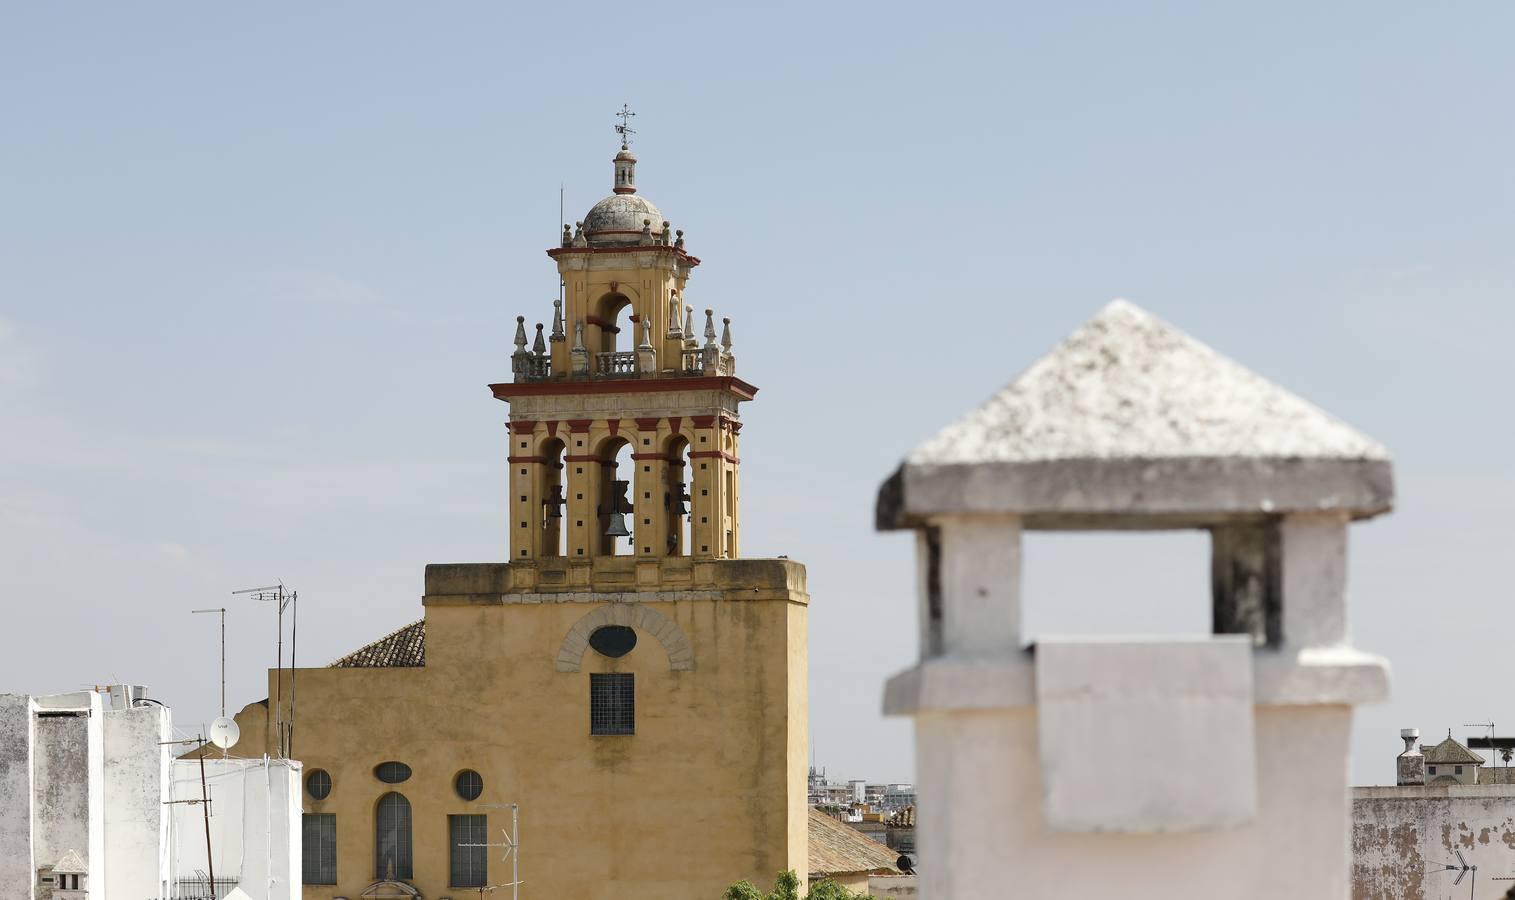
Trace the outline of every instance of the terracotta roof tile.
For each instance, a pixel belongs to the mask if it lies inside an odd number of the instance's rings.
[[[1424,759],[1427,764],[1467,764],[1480,765],[1485,762],[1484,758],[1474,753],[1449,735],[1446,739],[1428,750],[1424,750]]]
[[[425,666],[425,623],[423,619],[409,624],[334,661],[328,667],[343,668],[420,667]]]
[[[883,844],[870,838],[845,824],[812,807],[809,811],[808,838],[809,869],[812,876],[848,873],[898,874],[895,864],[899,855]]]

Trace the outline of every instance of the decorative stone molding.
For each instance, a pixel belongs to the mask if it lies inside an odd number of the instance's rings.
[[[592,610],[577,621],[565,636],[555,663],[558,672],[580,672],[583,654],[589,649],[589,636],[598,628],[609,625],[620,625],[634,628],[651,635],[662,645],[669,658],[670,671],[693,671],[695,662],[692,647],[687,637],[675,622],[656,610],[640,604],[612,603]]]

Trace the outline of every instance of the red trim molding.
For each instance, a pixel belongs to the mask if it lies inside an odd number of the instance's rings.
[[[535,421],[522,420],[510,422],[511,431],[516,434],[531,434],[538,423]]]
[[[637,418],[634,420],[639,431],[656,431],[661,420],[662,419],[654,417],[655,418]]]
[[[630,455],[632,460],[655,460],[667,462],[671,460],[659,453],[634,453]]]
[[[670,417],[669,421],[672,433],[676,435],[680,433],[682,417]]]
[[[547,422],[547,431],[550,437],[555,437],[558,428],[560,424],[558,420],[551,420]]]
[[[717,417],[712,415],[705,416],[691,416],[691,421],[696,428],[709,428],[713,426]]]
[[[614,436],[618,435],[620,424],[620,420],[617,418],[607,420],[607,422],[610,435]]]
[[[698,376],[613,379],[597,379],[504,383],[488,385],[494,397],[508,402],[512,397],[633,393],[666,393],[714,389],[729,393],[741,400],[752,400],[760,389],[733,376]]]
[[[569,455],[564,457],[566,462],[594,462],[604,464],[606,461],[594,455]]]
[[[544,463],[549,461],[545,456],[508,456],[508,462],[512,464],[521,463]]]
[[[738,457],[721,450],[709,450],[707,451],[691,451],[688,455],[691,459],[700,458],[721,458],[733,464],[739,464],[740,461]]]
[[[593,420],[585,419],[578,419],[574,420],[568,420],[571,433],[587,433]]]

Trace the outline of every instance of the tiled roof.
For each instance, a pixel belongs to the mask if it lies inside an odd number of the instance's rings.
[[[425,666],[425,623],[423,619],[407,625],[334,661],[329,667],[344,668],[420,667]]]
[[[915,807],[911,805],[895,811],[888,817],[887,824],[891,827],[915,827]]]
[[[887,847],[813,807],[809,811],[808,838],[809,869],[812,876],[848,873],[898,874],[895,864],[899,855]]]
[[[1474,753],[1449,735],[1446,739],[1428,750],[1424,750],[1424,759],[1427,764],[1467,764],[1480,765],[1485,762],[1484,758]]]

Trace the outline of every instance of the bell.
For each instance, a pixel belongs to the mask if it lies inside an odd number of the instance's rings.
[[[687,501],[693,498],[687,493],[685,483],[679,482],[675,484],[675,490],[673,498],[672,514],[676,517],[680,517],[688,514]]]
[[[566,501],[563,495],[563,489],[561,485],[552,485],[550,496],[543,501],[547,509],[546,516],[549,519],[561,518],[562,514],[561,507]]]
[[[631,533],[627,527],[625,514],[621,513],[612,513],[609,517],[610,522],[605,534],[611,537],[629,537]]]

